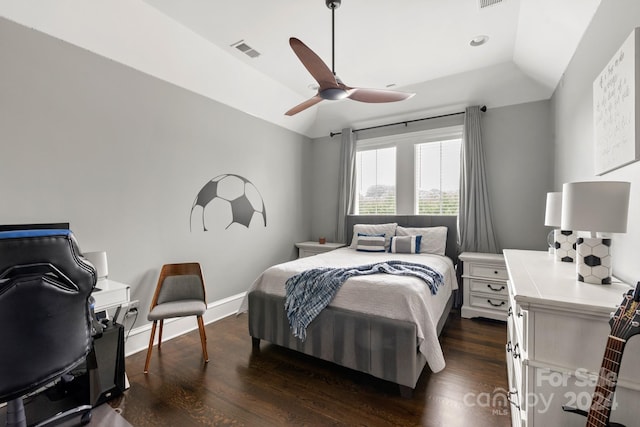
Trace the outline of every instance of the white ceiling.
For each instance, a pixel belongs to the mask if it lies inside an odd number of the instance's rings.
[[[448,112],[477,102],[492,107],[550,98],[601,0],[505,0],[481,9],[478,0],[344,0],[335,13],[336,31],[335,71],[350,86],[382,88],[395,83],[394,89],[416,92],[415,98],[398,103],[369,105],[348,100],[323,102],[300,115],[313,117],[301,132],[311,136],[319,136],[346,126],[371,125],[393,118],[410,119],[430,113]],[[273,2],[262,0],[229,1],[193,0],[143,0],[148,4],[192,30],[232,56],[298,94],[300,102],[316,94],[309,86],[315,82],[288,46],[288,38],[294,36],[303,41],[331,67],[331,12],[322,0],[280,0]],[[230,45],[241,40],[259,52],[260,57],[250,58]],[[479,47],[470,47],[470,40],[479,35],[488,35],[488,43]],[[282,113],[295,104],[284,107]]]
[[[331,12],[322,0],[127,0],[89,3],[85,0],[59,0],[52,2],[37,0],[3,0],[0,4],[0,16],[220,102],[259,118],[312,138],[321,137],[348,126],[357,128],[459,111],[467,105],[486,105],[491,108],[550,98],[601,0],[509,0],[481,9],[477,0],[345,0],[336,12],[336,73],[350,86],[382,88],[395,83],[395,89],[417,93],[410,100],[385,104],[367,104],[349,100],[325,101],[293,117],[285,116],[285,111],[315,94],[309,87],[314,81],[289,47],[288,38],[295,36],[303,41],[331,66]],[[262,55],[253,60],[231,46],[242,39]],[[489,43],[479,47],[470,47],[470,40],[479,35],[488,35]]]

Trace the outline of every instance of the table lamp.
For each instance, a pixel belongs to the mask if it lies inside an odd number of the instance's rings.
[[[96,268],[97,278],[99,280],[108,278],[108,270],[107,253],[104,251],[95,251],[93,252],[86,252],[82,255]]]
[[[562,192],[547,192],[545,219],[545,226],[559,227],[549,232],[547,240],[550,248],[549,251],[554,253],[556,261],[570,262],[574,262],[576,255],[576,250],[577,234],[571,230],[563,230],[559,228],[561,225],[562,201]]]
[[[577,263],[576,268],[578,281],[595,284],[611,284],[611,242],[610,233],[626,233],[627,224],[630,188],[630,182],[602,181],[582,182],[567,183],[563,184],[561,228],[587,232],[591,232],[591,237],[577,237]]]

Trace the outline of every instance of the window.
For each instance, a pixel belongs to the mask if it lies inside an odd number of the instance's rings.
[[[415,199],[417,203],[417,213],[431,215],[457,215],[459,203],[460,157],[461,139],[430,142],[415,145],[415,155],[416,165],[415,169],[416,189]]]
[[[359,140],[356,157],[356,179],[357,183],[356,214],[397,214],[458,215],[459,201],[460,155],[462,136],[462,125],[385,137]]]
[[[361,214],[395,214],[396,210],[396,150],[394,146],[389,148],[375,149],[364,151],[358,151],[356,155],[357,183],[357,194],[356,211]]]

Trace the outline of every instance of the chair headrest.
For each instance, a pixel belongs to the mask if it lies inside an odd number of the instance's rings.
[[[73,233],[67,229],[34,229],[32,230],[20,230],[8,231],[0,232],[0,239],[23,238],[36,237],[59,236],[69,236]]]

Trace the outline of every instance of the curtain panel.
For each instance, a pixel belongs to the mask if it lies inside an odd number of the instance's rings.
[[[481,112],[479,106],[472,106],[465,109],[463,141],[461,157],[461,169],[459,217],[460,252],[468,251],[490,253],[499,253],[499,248],[495,234],[492,219],[489,196],[489,192],[486,180],[485,161],[482,143],[481,128]]]
[[[356,135],[351,128],[343,128],[341,135],[340,173],[339,176],[338,201],[336,242],[346,243],[345,226],[346,215],[354,213],[356,184]]]

